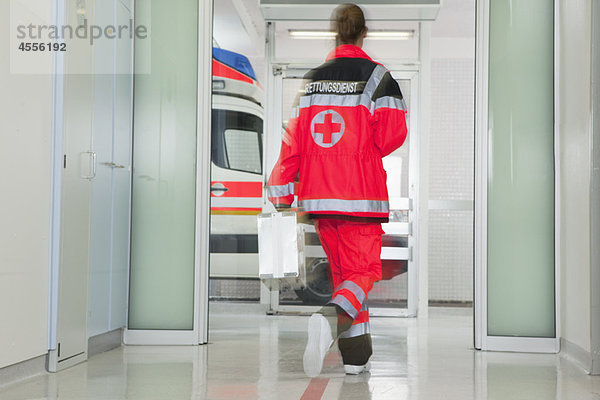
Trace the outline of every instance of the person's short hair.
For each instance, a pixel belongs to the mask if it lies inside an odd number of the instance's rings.
[[[355,4],[347,3],[339,6],[335,9],[331,17],[333,29],[336,33],[336,42],[338,45],[343,44],[355,44],[361,38],[364,33],[366,28],[365,23],[365,18],[362,9]]]

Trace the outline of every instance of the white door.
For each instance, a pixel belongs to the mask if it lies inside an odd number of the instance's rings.
[[[88,331],[90,337],[124,327],[126,323],[128,272],[129,266],[129,198],[130,190],[132,87],[132,61],[133,41],[128,36],[120,39],[108,40],[100,40],[94,45],[95,53],[94,98],[93,146],[97,161],[96,175],[92,182],[92,205],[89,294],[89,312]],[[121,25],[126,24],[133,16],[131,10],[118,0],[96,4],[96,24],[108,25],[113,24]]]
[[[55,132],[55,141],[62,145],[62,155],[55,152],[54,157],[62,159],[62,170],[59,177],[55,175],[55,190],[60,190],[60,199],[54,211],[55,219],[54,223],[60,225],[57,263],[53,267],[53,311],[51,315],[50,346],[48,369],[54,372],[87,359],[87,314],[90,226],[91,182],[95,175],[96,161],[92,146],[93,78],[91,74],[70,74],[78,68],[92,72],[92,48],[85,42],[74,40],[67,40],[67,46],[71,50],[64,55],[64,71],[56,71],[57,89],[64,93],[62,99],[55,99],[55,115],[62,123],[62,132]],[[66,24],[78,25],[78,13],[73,3],[67,3],[64,14]],[[93,10],[89,9],[88,18],[93,18]]]
[[[85,40],[66,44],[74,50],[66,54],[57,65],[64,63],[64,70],[56,70],[56,116],[64,126],[61,136],[56,138],[55,158],[60,159],[60,178],[55,176],[55,187],[61,189],[55,221],[59,221],[58,253],[52,297],[57,302],[52,304],[49,370],[56,371],[86,359],[88,337],[123,327],[125,323],[128,268],[129,220],[129,181],[131,114],[131,75],[132,41],[128,36],[120,40],[100,39],[91,47]],[[87,19],[99,25],[126,24],[131,17],[131,10],[118,0],[91,4],[84,11]],[[81,16],[72,4],[68,4],[64,13],[68,24],[82,23]],[[63,10],[59,7],[56,15],[61,15]]]

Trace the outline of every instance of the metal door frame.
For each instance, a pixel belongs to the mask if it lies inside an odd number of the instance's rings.
[[[124,329],[124,343],[138,345],[192,345],[205,344],[208,340],[209,259],[210,197],[210,144],[212,88],[212,41],[213,7],[212,1],[198,3],[198,50],[197,127],[196,188],[195,233],[194,299],[193,330],[134,330]]]
[[[46,367],[49,372],[55,372],[69,366],[65,364],[59,366],[57,349],[58,345],[58,312],[60,259],[61,225],[63,149],[64,111],[64,82],[65,56],[64,52],[55,52],[53,59],[53,114],[52,137],[52,169],[50,206],[51,210],[50,229],[50,247],[48,323],[48,351],[46,363]],[[66,4],[64,0],[53,2],[52,9],[52,19],[55,26],[65,25],[66,19]],[[87,360],[87,354],[82,357],[76,357],[75,363]]]
[[[475,97],[475,183],[474,270],[474,347],[479,350],[548,353],[557,353],[560,349],[561,326],[560,321],[560,239],[561,235],[560,220],[560,159],[557,152],[559,117],[558,109],[560,99],[555,95],[560,72],[558,60],[559,48],[559,23],[558,12],[559,2],[554,0],[554,62],[555,70],[554,79],[555,93],[554,106],[555,122],[554,127],[555,149],[555,291],[555,337],[549,338],[494,336],[488,336],[487,313],[487,216],[488,160],[488,123],[489,115],[488,96],[489,74],[489,31],[490,23],[489,14],[490,0],[477,0],[476,9],[476,61],[475,82],[476,86]]]

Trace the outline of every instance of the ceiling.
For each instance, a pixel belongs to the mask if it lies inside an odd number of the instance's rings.
[[[222,48],[246,55],[254,66],[260,81],[264,82],[264,47],[265,23],[259,8],[259,0],[214,0],[214,10],[213,35],[216,42]],[[437,21],[431,23],[431,32],[432,38],[474,38],[475,24],[475,0],[447,0],[443,2]],[[320,53],[324,53],[334,45],[324,40],[320,43],[315,41],[297,40],[298,51],[312,47]],[[416,23],[391,21],[366,22],[371,29],[405,29],[407,24],[412,26]],[[282,38],[286,35],[287,29],[299,25],[292,22],[277,23],[277,37]],[[310,25],[310,29],[327,29],[329,24],[325,22],[302,22],[303,27]],[[379,53],[386,52],[389,45],[382,42],[380,45],[369,44],[375,53],[378,45],[381,49]],[[294,41],[289,39],[285,49],[290,50],[290,46],[294,46]],[[324,58],[325,54],[318,54],[317,58]]]

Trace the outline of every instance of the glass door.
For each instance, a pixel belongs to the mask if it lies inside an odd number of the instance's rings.
[[[387,175],[388,192],[390,201],[390,222],[383,225],[385,234],[382,239],[382,280],[375,284],[369,295],[369,303],[370,311],[373,316],[416,316],[417,308],[417,285],[416,265],[413,261],[412,255],[414,251],[416,236],[412,235],[415,218],[413,206],[416,202],[415,198],[414,181],[416,174],[416,158],[412,138],[416,137],[416,118],[412,111],[417,109],[416,105],[417,99],[416,90],[418,73],[407,71],[391,71],[392,75],[398,82],[408,109],[407,117],[408,137],[402,146],[383,160]]]
[[[561,348],[557,333],[557,315],[559,304],[555,237],[555,134],[555,18],[557,6],[553,0],[539,0],[512,5],[482,0],[478,4],[478,39],[476,159],[475,312],[475,348],[485,350],[557,353]]]
[[[208,163],[210,107],[210,93],[204,89],[210,84],[210,54],[212,2],[152,0],[136,3],[135,12],[136,26],[145,26],[150,34],[145,38],[136,38],[135,45],[134,110],[131,239],[131,262],[128,325],[124,338],[126,344],[198,344],[206,341],[207,317],[205,290],[207,286],[208,242]],[[177,21],[177,29],[173,29],[172,21]]]

